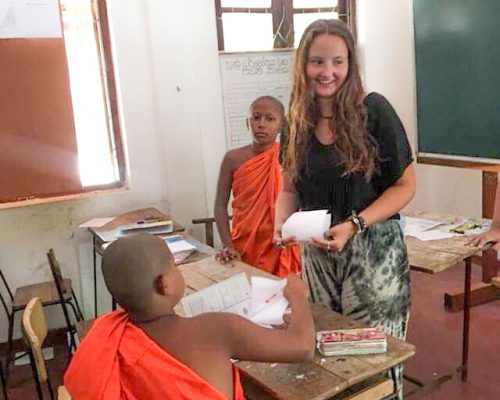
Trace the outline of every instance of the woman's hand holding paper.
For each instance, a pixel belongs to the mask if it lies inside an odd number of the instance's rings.
[[[327,231],[330,239],[314,237],[316,238],[311,238],[310,243],[317,246],[329,251],[341,252],[344,248],[350,239],[354,236],[356,231],[355,227],[353,223],[349,221],[335,225]]]

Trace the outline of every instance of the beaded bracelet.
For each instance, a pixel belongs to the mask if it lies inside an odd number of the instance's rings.
[[[366,221],[363,217],[359,216],[353,209],[351,216],[348,217],[347,220],[353,222],[356,227],[357,231],[356,233],[361,233],[366,231],[367,227]]]

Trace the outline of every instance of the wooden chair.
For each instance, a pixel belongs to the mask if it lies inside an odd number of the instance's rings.
[[[67,304],[70,304],[73,309],[77,322],[84,319],[78,303],[76,301],[77,311],[71,303],[64,302],[65,294],[65,290],[64,281],[59,264],[55,256],[54,249],[50,248],[47,254],[48,259],[58,296],[60,301],[59,302],[62,308],[64,317],[66,322],[68,332],[70,336],[70,343],[68,347],[69,353],[71,356],[72,351],[76,349],[76,343],[74,335],[76,334],[75,328],[71,321],[67,307]]]
[[[64,297],[62,301],[54,282],[44,282],[18,287],[13,295],[13,293],[1,269],[0,270],[0,277],[6,290],[10,304],[10,308],[7,300],[0,291],[0,300],[8,318],[8,344],[6,356],[6,377],[8,377],[10,363],[14,359],[13,354],[13,333],[15,318],[15,314],[20,311],[24,310],[30,299],[34,297],[40,298],[43,306],[50,306],[62,303],[70,305],[78,321],[84,319],[72,287],[70,279],[63,279],[62,285]]]
[[[41,300],[36,297],[29,301],[23,313],[22,322],[22,331],[27,345],[30,358],[30,363],[32,370],[38,396],[40,400],[44,399],[42,388],[42,384],[46,384],[51,400],[54,400],[54,392],[50,381],[50,377],[48,373],[42,351],[43,343],[47,334],[47,326]],[[58,388],[58,399],[71,399],[66,389],[63,386]]]
[[[213,217],[206,217],[208,218],[203,218],[193,219],[192,222],[194,224],[204,224],[205,226],[205,242],[208,246],[213,247],[214,247],[214,232],[213,225],[215,222],[215,218]],[[231,220],[233,216],[229,215],[229,220]]]

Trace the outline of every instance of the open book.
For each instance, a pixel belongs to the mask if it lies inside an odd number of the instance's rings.
[[[231,312],[246,318],[257,324],[267,327],[283,323],[283,315],[288,307],[288,302],[283,295],[283,289],[286,284],[286,280],[277,280],[259,277],[251,277],[251,286],[244,272],[184,297],[181,302],[187,316],[191,317],[207,312]]]

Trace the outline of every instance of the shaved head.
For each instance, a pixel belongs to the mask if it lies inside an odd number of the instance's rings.
[[[148,312],[153,303],[155,292],[155,281],[174,267],[173,257],[165,242],[161,239],[152,235],[144,234],[140,234],[121,238],[112,243],[104,252],[102,269],[105,282],[109,291],[119,304],[128,312],[136,314],[142,314]]]
[[[251,103],[250,108],[250,112],[252,112],[256,104],[262,102],[267,102],[273,105],[273,106],[279,114],[282,119],[284,118],[285,110],[283,105],[281,101],[275,97],[266,95],[267,96],[261,96],[256,99]]]

